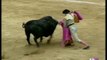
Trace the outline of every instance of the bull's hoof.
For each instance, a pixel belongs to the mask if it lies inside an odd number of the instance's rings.
[[[28,45],[33,45],[31,43]]]
[[[28,43],[29,45],[33,45],[29,42]]]
[[[28,44],[30,46],[33,44]]]
[[[41,46],[37,45],[38,48]]]
[[[42,42],[43,41],[38,42],[41,44]]]
[[[50,44],[50,41],[47,41],[47,44]]]

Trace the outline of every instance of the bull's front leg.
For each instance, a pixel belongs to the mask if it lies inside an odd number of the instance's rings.
[[[49,44],[51,40],[53,35],[50,35],[50,37],[47,41],[47,44]]]

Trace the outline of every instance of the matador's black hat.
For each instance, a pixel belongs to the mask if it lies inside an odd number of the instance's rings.
[[[65,9],[65,11],[64,9],[62,13],[65,14],[67,14],[71,11],[67,9]]]

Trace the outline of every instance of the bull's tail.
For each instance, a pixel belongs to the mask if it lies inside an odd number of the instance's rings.
[[[23,21],[22,27],[25,28],[25,23]]]

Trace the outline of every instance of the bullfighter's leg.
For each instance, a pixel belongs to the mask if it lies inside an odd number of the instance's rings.
[[[25,32],[27,39],[26,39],[29,45],[31,45],[30,40],[30,33],[25,31]]]
[[[47,44],[49,44],[51,40],[53,35],[50,35],[50,37],[47,41]]]
[[[34,40],[37,46],[38,47],[39,47],[39,43],[37,41],[37,37],[35,37]]]

